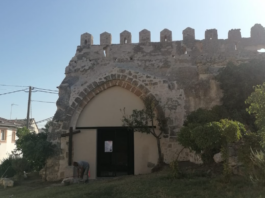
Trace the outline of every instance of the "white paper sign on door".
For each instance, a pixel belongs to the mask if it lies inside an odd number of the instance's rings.
[[[105,152],[112,152],[113,150],[113,141],[105,141]]]

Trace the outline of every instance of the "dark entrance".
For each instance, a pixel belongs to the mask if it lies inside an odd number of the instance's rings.
[[[129,130],[128,128],[124,127],[108,127],[104,128],[98,128],[97,147],[97,177],[112,177],[116,176],[134,174],[134,141],[133,130]]]

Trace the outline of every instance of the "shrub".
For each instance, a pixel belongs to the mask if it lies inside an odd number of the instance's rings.
[[[15,169],[12,166],[13,155],[12,157],[11,155],[7,158],[2,160],[0,164],[0,178],[3,177],[13,177],[16,173]]]
[[[17,153],[21,153],[23,154],[23,158],[25,158],[33,169],[34,170],[38,171],[45,166],[45,162],[47,158],[53,155],[55,151],[55,147],[52,143],[47,141],[47,134],[45,133],[37,133],[39,134],[33,133],[26,133],[17,140],[16,143],[17,148],[15,152]]]
[[[253,167],[252,171],[250,175],[250,178],[253,183],[253,184],[262,185],[262,187],[265,183],[265,154],[262,150],[258,151],[253,151],[251,148],[251,153],[250,158],[254,166]]]
[[[25,170],[27,172],[30,171],[30,166],[28,162],[25,158],[18,157],[14,157],[11,161],[12,167],[16,172],[16,175],[22,175]]]

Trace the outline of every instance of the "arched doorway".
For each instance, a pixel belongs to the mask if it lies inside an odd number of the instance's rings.
[[[73,160],[85,160],[89,162],[91,167],[91,178],[95,178],[101,176],[113,176],[121,174],[138,174],[149,173],[152,167],[151,166],[157,162],[157,150],[155,138],[151,135],[128,131],[126,128],[122,128],[122,118],[124,109],[127,114],[131,114],[133,109],[143,109],[144,107],[143,100],[128,90],[118,86],[114,86],[102,92],[94,97],[82,110],[77,121],[76,128],[81,129],[81,133],[73,137]],[[114,146],[109,150],[106,146]],[[105,162],[105,167],[102,167],[102,162]],[[126,160],[128,163],[126,169],[125,165]],[[115,150],[118,146],[119,150]]]

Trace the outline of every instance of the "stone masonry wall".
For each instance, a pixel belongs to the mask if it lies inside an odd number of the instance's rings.
[[[238,64],[249,61],[254,58],[265,58],[265,54],[256,51],[265,47],[265,29],[261,25],[257,24],[251,28],[251,38],[241,38],[240,29],[229,30],[228,39],[218,39],[217,29],[205,30],[205,40],[195,40],[195,30],[191,28],[186,28],[183,32],[183,41],[172,41],[172,32],[166,28],[160,32],[160,42],[151,42],[151,32],[145,29],[139,33],[139,43],[131,43],[131,33],[127,31],[120,33],[120,44],[111,44],[111,34],[105,32],[100,35],[100,45],[93,45],[93,36],[87,33],[81,34],[80,46],[77,47],[76,53],[69,63],[65,70],[66,76],[59,87],[59,98],[57,102],[57,111],[54,116],[53,123],[50,129],[51,133],[48,139],[58,145],[58,155],[48,161],[47,174],[47,180],[53,181],[65,177],[65,167],[67,167],[68,149],[68,143],[66,138],[61,138],[60,135],[67,132],[70,126],[75,127],[79,115],[86,104],[95,96],[106,89],[113,86],[120,86],[132,92],[138,96],[143,97],[148,95],[154,97],[159,103],[165,115],[168,119],[168,132],[163,134],[162,149],[166,163],[168,163],[176,158],[177,154],[182,148],[177,142],[176,135],[183,124],[185,118],[190,112],[200,108],[210,109],[212,106],[220,104],[220,100],[222,96],[222,92],[214,78],[220,68],[225,67],[228,62],[232,61]],[[190,160],[195,162],[199,162],[198,158],[187,150],[180,156],[180,160]]]

